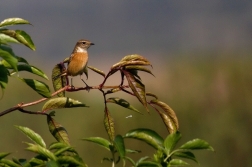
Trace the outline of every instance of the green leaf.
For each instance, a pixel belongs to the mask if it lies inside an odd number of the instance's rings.
[[[150,161],[143,161],[139,163],[138,163],[136,167],[162,167],[162,165],[156,162]]]
[[[16,30],[16,38],[19,42],[23,44],[29,48],[33,50],[35,50],[35,46],[30,36],[24,31],[20,30]]]
[[[104,125],[108,135],[110,139],[110,141],[114,141],[115,133],[114,125],[114,121],[110,114],[109,110],[108,110],[106,106],[104,113]]]
[[[53,68],[52,73],[52,78],[54,90],[57,91],[61,89],[66,86],[67,82],[67,77],[65,76],[61,76],[61,75],[65,69],[62,65],[61,67],[61,64],[58,64]],[[65,91],[63,91],[57,94],[60,97],[64,97],[65,95]]]
[[[45,73],[41,70],[34,66],[32,66],[28,64],[18,64],[17,69],[18,67],[18,71],[27,71],[39,76],[44,78],[48,80],[48,78]],[[10,73],[12,74],[12,75],[16,72],[14,71]]]
[[[11,51],[12,50],[8,50],[7,47],[3,48],[5,47],[0,47],[0,57],[2,57],[16,72],[17,70],[17,65],[18,61],[16,57],[14,57],[14,56]]]
[[[182,158],[184,158],[192,160],[198,163],[198,161],[197,161],[195,156],[192,152],[188,151],[176,151],[178,152],[174,152],[173,155],[174,156]]]
[[[61,165],[66,164],[68,164],[68,166],[80,166],[87,167],[87,165],[82,162],[77,160],[77,159],[72,156],[60,156],[59,158],[58,156],[58,161]]]
[[[143,114],[139,111],[128,102],[125,100],[118,97],[112,97],[110,98],[109,98],[105,101],[107,102],[114,103],[126,108],[134,111],[138,113]]]
[[[55,155],[47,149],[39,145],[35,144],[27,143],[28,145],[29,146],[25,149],[31,151],[43,156],[55,161],[56,159]]]
[[[130,131],[126,133],[125,138],[132,138],[140,140],[145,142],[156,149],[159,149],[163,147],[163,145],[162,147],[164,141],[162,137],[154,131],[149,129],[139,128],[140,129],[135,129]]]
[[[96,68],[91,66],[87,66],[89,69],[103,76],[104,77],[105,77],[105,73],[102,71]]]
[[[8,81],[8,71],[1,63],[0,66],[0,87],[4,90],[6,88]]]
[[[42,96],[47,98],[51,96],[49,88],[46,84],[40,81],[33,79],[18,78],[24,82],[39,94],[42,95]]]
[[[58,109],[66,108],[83,107],[89,107],[82,103],[77,100],[72,99],[68,97],[56,97],[58,98],[53,98],[48,100],[44,105],[42,109],[43,112],[45,112],[49,110]]]
[[[40,135],[36,133],[32,130],[26,127],[19,126],[15,126],[16,128],[22,132],[31,140],[35,143],[41,146],[42,147],[46,148],[46,145],[43,139]]]
[[[46,167],[60,167],[60,165],[55,161],[47,161],[46,163]]]
[[[168,155],[169,155],[176,145],[179,140],[180,140],[182,135],[181,134],[178,130],[177,132],[169,134],[166,138],[164,142],[165,151],[166,150]]]
[[[208,144],[209,143],[201,139],[194,139],[190,141],[189,141],[182,145],[179,149],[183,149],[196,150],[200,150],[204,149],[214,151],[214,149]]]
[[[168,166],[181,166],[190,165],[188,163],[182,160],[178,159],[172,159],[168,164]]]
[[[133,92],[134,94],[138,99],[144,106],[147,110],[148,111],[146,98],[145,91],[145,85],[138,79],[134,77],[135,76],[128,71],[124,70],[123,71],[123,72],[127,79],[129,84],[129,86]]]
[[[178,130],[179,126],[178,120],[176,115],[174,111],[165,103],[161,101],[157,100],[152,100],[151,99],[150,104],[154,104],[160,107],[164,112],[160,112],[157,108],[155,108],[156,110],[160,115],[167,128],[167,129],[169,132],[170,133],[174,133]]]
[[[99,137],[91,137],[87,138],[83,138],[82,140],[83,140],[95,143],[108,150],[110,150],[110,147],[111,143],[107,140],[103,138]]]
[[[1,159],[0,161],[0,165],[1,163],[5,164],[4,167],[5,167],[6,164],[8,167],[20,167],[20,165],[10,160],[6,159]]]
[[[18,40],[17,40],[14,38],[10,36],[3,33],[2,34],[0,29],[0,44],[3,44],[7,45],[9,43],[19,43]]]
[[[70,142],[67,131],[66,130],[63,126],[55,121],[51,116],[47,116],[47,122],[49,129],[50,132],[54,137],[57,141],[64,143],[68,145],[70,145]]]
[[[66,147],[56,150],[54,153],[55,156],[59,156],[63,154],[64,156],[63,152],[64,153],[68,151],[72,151],[73,150],[72,147],[68,147],[70,146]]]
[[[9,18],[4,20],[0,23],[0,27],[8,26],[20,24],[30,24],[28,21],[21,18]]]
[[[0,154],[0,160],[4,158],[10,154],[11,153],[7,153],[3,152],[1,153]]]
[[[36,158],[32,158],[29,162],[29,164],[30,166],[27,165],[27,166],[24,167],[36,166],[40,166],[44,165],[44,161],[40,159]]]
[[[115,138],[114,143],[115,146],[117,151],[118,151],[119,154],[121,158],[124,158],[125,156],[125,149],[124,140],[122,136],[121,135],[117,135]]]

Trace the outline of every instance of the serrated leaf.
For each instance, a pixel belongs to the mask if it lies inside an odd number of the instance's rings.
[[[11,51],[7,48],[1,47],[0,50],[0,57],[1,57],[7,62],[8,62],[9,65],[16,71],[17,71],[17,67],[18,61],[16,57],[15,58]]]
[[[130,131],[126,133],[125,138],[132,138],[140,140],[145,142],[156,149],[159,149],[163,147],[163,145],[162,147],[164,141],[162,137],[154,131],[149,129],[139,128],[140,129],[135,129]]]
[[[4,158],[10,154],[10,153],[1,152],[0,155],[0,160]]]
[[[171,133],[173,133],[177,131],[179,127],[178,120],[176,115],[174,111],[165,103],[161,101],[157,100],[151,100],[150,103],[153,104],[154,104],[160,107],[165,112],[163,113],[158,110],[157,111],[159,112],[162,119],[166,126],[168,131]]]
[[[30,36],[24,31],[20,30],[16,30],[16,38],[19,42],[23,44],[29,48],[33,50],[35,50],[35,46]]]
[[[167,154],[170,154],[172,150],[173,150],[177,143],[181,138],[181,136],[182,136],[180,132],[177,131],[177,132],[169,134],[166,138],[164,142],[164,146],[166,151],[167,151]]]
[[[41,145],[33,144],[29,144],[27,148],[25,149],[31,151],[43,156],[55,161],[56,159],[55,155],[47,149],[43,147],[39,146]]]
[[[68,97],[58,97],[56,98],[52,98],[47,101],[42,108],[42,111],[45,112],[49,110],[58,109],[66,108],[83,107],[89,107],[87,106],[86,105],[82,103],[77,100],[72,99]]]
[[[124,68],[127,70],[137,70],[141,71],[146,72],[154,76],[155,75],[151,72],[152,71],[142,66],[129,65]]]
[[[70,142],[67,131],[66,130],[63,126],[55,121],[51,116],[47,116],[47,122],[50,132],[54,137],[57,141],[64,143],[68,145],[70,145]]]
[[[48,80],[48,78],[45,73],[41,70],[34,66],[32,66],[28,64],[18,64],[17,69],[18,67],[18,71],[27,71],[39,76]],[[16,72],[14,71],[10,73],[12,74],[12,75]]]
[[[148,111],[146,98],[145,91],[145,85],[138,79],[133,76],[135,75],[133,75],[128,71],[124,70],[123,72],[126,77],[129,84],[129,86],[133,92],[134,94],[147,110]]]
[[[30,24],[29,21],[26,20],[21,18],[9,18],[4,20],[0,23],[0,27],[8,26],[12,25],[23,24]]]
[[[107,140],[103,138],[99,137],[90,137],[89,138],[85,138],[81,139],[83,140],[95,143],[104,148],[108,150],[110,150],[110,147],[111,143]]]
[[[115,138],[114,143],[115,146],[117,151],[118,151],[119,154],[121,158],[124,158],[125,156],[125,151],[126,153],[125,149],[124,140],[122,136],[121,135],[117,135]]]
[[[51,96],[49,87],[43,82],[33,79],[18,78],[24,82],[39,94],[42,96],[47,98]]]
[[[182,160],[178,159],[172,159],[168,164],[168,166],[181,166],[190,165],[188,163]]]
[[[59,158],[58,156],[58,161],[61,165],[66,164],[68,164],[70,166],[80,166],[87,167],[87,165],[82,162],[78,161],[77,159],[72,156],[60,156]]]
[[[138,113],[143,114],[139,111],[128,102],[125,100],[118,97],[112,97],[110,98],[109,98],[105,101],[107,102],[114,103],[119,105],[123,107],[134,111]]]
[[[110,114],[109,110],[106,108],[105,107],[104,116],[104,125],[110,140],[110,141],[114,141],[115,136],[114,121]]]
[[[42,137],[38,134],[29,128],[28,127],[16,126],[15,127],[22,132],[31,140],[35,143],[41,146],[42,147],[46,148],[46,145]]]
[[[96,68],[91,66],[87,66],[89,69],[103,76],[104,77],[105,77],[105,73],[102,71]]]
[[[2,162],[4,165],[4,167],[6,166],[11,167],[20,167],[20,165],[10,160],[6,159],[1,159],[0,161],[0,165]]]
[[[66,86],[67,82],[67,77],[65,76],[60,76],[65,69],[63,68],[62,67],[60,64],[59,64],[55,65],[55,66],[52,71],[52,79],[54,90],[57,91]],[[57,94],[60,97],[64,97],[65,95],[65,91],[63,91]]]
[[[198,163],[198,161],[197,161],[195,156],[192,152],[188,151],[177,151],[179,152],[174,152],[173,156],[180,157],[180,158],[184,158],[192,160]]]
[[[190,141],[189,141],[182,145],[179,149],[183,149],[196,150],[200,150],[204,149],[214,151],[214,150],[209,144],[209,143],[201,139],[194,139]]]

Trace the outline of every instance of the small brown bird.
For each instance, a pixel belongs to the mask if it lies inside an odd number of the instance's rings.
[[[82,39],[77,42],[71,55],[69,59],[68,65],[66,73],[70,76],[75,76],[79,75],[81,76],[84,72],[88,80],[88,71],[87,67],[88,59],[88,54],[87,49],[92,45],[94,45],[95,44],[87,40]],[[88,86],[83,79],[81,80]],[[72,78],[71,80],[71,85],[72,83]]]

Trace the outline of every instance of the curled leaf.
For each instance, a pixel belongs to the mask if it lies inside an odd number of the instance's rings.
[[[114,121],[110,114],[109,110],[106,108],[105,107],[104,116],[104,125],[108,135],[110,139],[110,141],[114,141],[115,136]]]
[[[127,70],[137,70],[146,72],[154,76],[154,75],[149,69],[142,66],[129,65],[124,68]]]
[[[65,69],[63,68],[65,67],[61,66],[61,64],[57,64],[57,66],[56,64],[52,71],[52,79],[54,90],[57,91],[66,86],[67,84],[67,76],[61,76],[61,75]],[[65,91],[63,91],[57,94],[60,97],[64,97],[65,95]]]
[[[44,105],[42,108],[42,111],[45,112],[49,110],[65,108],[82,107],[89,107],[87,106],[86,105],[82,103],[77,100],[72,99],[68,97],[56,97],[58,98],[53,98],[48,100]]]
[[[87,66],[88,68],[97,73],[103,76],[104,77],[105,77],[105,73],[102,71],[96,68],[91,66]]]
[[[70,141],[66,130],[63,126],[55,121],[51,116],[47,116],[47,122],[50,132],[54,137],[57,141],[64,143],[68,145],[70,145]]]
[[[134,94],[138,99],[144,106],[147,110],[148,111],[146,98],[145,91],[145,85],[138,79],[134,77],[135,76],[128,71],[124,70],[123,71],[123,72],[126,77],[129,84],[129,86],[133,92]]]
[[[160,115],[167,128],[167,130],[171,133],[173,133],[177,131],[179,127],[179,125],[177,117],[174,111],[165,103],[158,100],[152,100],[151,99],[150,104],[154,104],[160,107],[165,112],[161,112],[156,108],[155,108],[158,112]]]
[[[132,110],[141,114],[143,114],[139,111],[128,102],[125,100],[118,97],[110,97],[112,98],[108,98],[106,101],[108,102],[117,104],[128,109]]]
[[[155,98],[157,101],[158,97],[156,95],[150,92],[146,92],[146,96],[151,96]]]

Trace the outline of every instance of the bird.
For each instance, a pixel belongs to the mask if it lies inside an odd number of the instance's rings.
[[[68,65],[66,71],[66,75],[73,77],[79,75],[80,75],[80,79],[83,73],[86,75],[86,76],[88,80],[88,71],[87,67],[88,59],[88,51],[87,53],[88,48],[92,45],[94,45],[95,44],[91,42],[88,40],[82,39],[78,41],[75,46],[68,61]],[[89,87],[83,79],[81,79],[86,85],[88,87]],[[72,84],[72,77],[71,79],[71,86]]]

